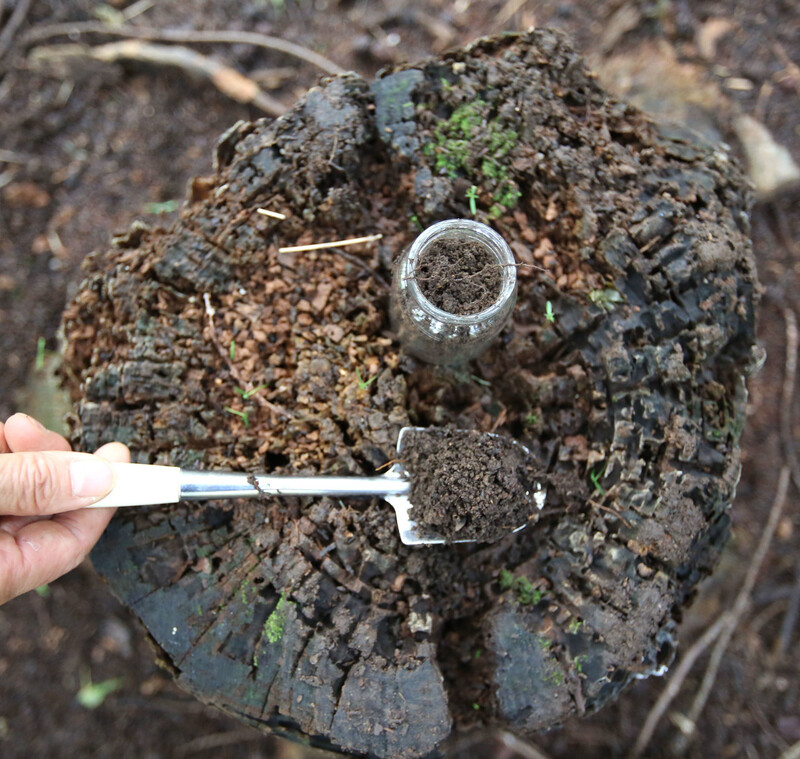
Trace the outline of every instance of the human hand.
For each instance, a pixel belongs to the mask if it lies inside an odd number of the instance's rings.
[[[131,458],[127,447],[120,443],[110,443],[101,447],[95,454],[73,453],[66,439],[24,414],[16,414],[0,425],[0,605],[16,596],[54,580],[77,566],[85,557],[98,539],[115,511],[107,508],[84,509],[104,496],[113,488],[115,476],[109,462],[127,463]]]

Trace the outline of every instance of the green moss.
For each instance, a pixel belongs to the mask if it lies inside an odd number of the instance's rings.
[[[519,188],[511,177],[509,170],[503,159],[509,154],[519,139],[517,131],[504,125],[498,118],[486,120],[488,106],[483,100],[478,99],[458,106],[448,119],[440,121],[434,129],[432,142],[426,144],[423,148],[424,155],[434,159],[435,170],[454,179],[465,174],[473,178],[490,192],[493,202],[489,210],[489,216],[495,218],[516,205],[521,195]]]
[[[552,686],[560,686],[564,681],[564,676],[562,671],[553,669],[544,679],[544,682]]]
[[[502,590],[513,590],[517,601],[521,605],[537,604],[542,598],[542,591],[534,587],[530,581],[524,577],[516,577],[509,571],[504,569],[500,571],[499,579],[499,583]]]
[[[270,643],[277,643],[282,639],[285,629],[286,620],[285,609],[287,602],[284,594],[282,594],[275,608],[267,619],[264,625],[264,635]]]

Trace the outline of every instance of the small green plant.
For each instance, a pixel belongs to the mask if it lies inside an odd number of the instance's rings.
[[[504,569],[500,571],[499,579],[499,583],[502,590],[513,590],[517,600],[520,605],[524,605],[537,604],[541,599],[543,594],[542,591],[534,587],[528,579],[524,577],[516,577],[508,570]]]
[[[544,682],[552,686],[560,686],[564,681],[564,674],[559,670],[553,670],[544,678]]]
[[[545,651],[549,651],[552,647],[553,643],[550,639],[545,636],[539,635],[541,636],[537,636],[537,640],[541,648]]]
[[[229,406],[225,406],[224,410],[240,418],[246,428],[249,428],[249,412],[245,411],[236,410]]]
[[[35,592],[42,598],[48,598],[51,594],[51,590],[49,584],[45,584],[35,588]]]
[[[410,220],[420,231],[424,231],[424,227],[419,218],[416,214],[412,214],[410,218]]]
[[[236,393],[240,395],[242,399],[247,400],[254,395],[260,391],[267,388],[267,384],[262,384],[250,390],[246,391],[238,387],[234,389]]]
[[[282,593],[275,608],[267,619],[264,625],[264,635],[270,643],[274,644],[281,640],[285,631],[286,617],[285,607],[287,603],[286,598],[284,593]]]
[[[481,707],[480,706],[477,702],[473,702],[472,707],[475,711],[480,710]]]
[[[358,381],[358,386],[360,390],[365,390],[377,379],[377,375],[373,376],[368,380],[364,380],[361,375],[360,370],[356,367],[356,373]]]
[[[552,324],[555,323],[555,316],[552,304],[549,299],[546,303],[545,313],[545,317],[548,322]]]
[[[577,617],[573,617],[570,621],[567,629],[570,634],[574,635],[580,630],[582,623]]]
[[[143,207],[143,212],[148,214],[161,215],[173,212],[179,208],[179,200],[167,200],[169,201],[146,203]]]
[[[539,422],[539,418],[537,414],[533,412],[528,412],[523,419],[523,423],[526,428],[530,428],[535,426]]]
[[[229,357],[231,361],[235,361],[236,349],[236,344],[234,340],[231,340],[229,348]]]
[[[573,663],[577,672],[582,674],[583,670],[583,667],[587,659],[588,658],[586,654],[582,654],[577,656],[573,659]]]
[[[44,337],[40,336],[37,340],[37,345],[35,363],[35,370],[40,372],[44,368],[46,341]]]
[[[473,217],[475,217],[477,212],[477,205],[478,189],[476,185],[472,185],[465,193],[467,199],[469,203],[470,212]]]
[[[606,465],[604,464],[599,471],[591,471],[589,475],[591,481],[593,486],[596,493],[603,497],[605,496],[605,491],[600,482],[600,478],[601,479],[605,471]]]
[[[475,659],[479,659],[482,655],[482,649],[476,649],[476,650],[473,655],[473,656]]]
[[[102,705],[108,695],[122,687],[124,681],[123,678],[116,678],[107,680],[100,683],[93,683],[87,670],[81,673],[81,686],[76,696],[76,699],[80,705],[87,709],[92,710]]]
[[[609,288],[593,290],[589,294],[589,299],[596,305],[607,311],[613,311],[617,305],[624,302],[624,297],[615,289]]]

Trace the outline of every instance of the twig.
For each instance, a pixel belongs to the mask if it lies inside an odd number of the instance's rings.
[[[785,324],[785,336],[786,344],[784,377],[781,394],[781,407],[783,411],[781,415],[779,427],[782,446],[786,460],[792,471],[792,477],[795,487],[800,490],[800,468],[795,450],[792,431],[793,421],[792,407],[796,379],[797,355],[800,339],[798,332],[797,321],[794,311],[788,307],[783,307],[783,313]]]
[[[328,59],[302,46],[276,37],[253,32],[230,30],[217,31],[211,30],[157,29],[129,25],[111,26],[96,22],[68,22],[34,28],[23,35],[22,42],[27,45],[57,36],[70,36],[85,34],[100,34],[112,36],[186,44],[199,43],[247,44],[284,53],[306,62],[330,74],[339,74],[346,73],[343,69]]]
[[[649,743],[659,721],[679,692],[683,682],[697,659],[713,641],[717,641],[701,685],[687,716],[684,720],[683,737],[688,741],[694,733],[697,719],[701,713],[715,680],[722,658],[739,621],[747,608],[755,581],[767,552],[786,500],[790,478],[789,468],[785,465],[781,471],[777,489],[768,520],[749,565],[743,584],[730,611],[724,613],[689,650],[663,692],[651,710],[645,723],[629,756],[634,759],[640,756]],[[680,744],[675,747],[678,754],[684,748]]]
[[[599,503],[591,499],[587,499],[587,502],[592,506],[601,510],[609,513],[622,522],[626,527],[631,528],[631,523],[616,510],[612,508]]]
[[[507,22],[526,4],[527,0],[507,0],[504,6],[498,14],[495,20],[496,26],[502,26]]]
[[[30,8],[32,0],[18,0],[18,1],[6,24],[0,33],[0,59],[2,59],[12,44],[14,36],[21,25],[24,21]]]
[[[262,208],[257,208],[255,211],[261,215],[281,220],[285,220],[287,217],[285,214]]]
[[[124,8],[121,12],[122,17],[127,21],[128,21],[144,13],[155,5],[155,0],[139,0]]]
[[[245,379],[230,359],[230,355],[220,343],[216,333],[216,328],[214,322],[215,310],[211,304],[209,293],[203,293],[203,298],[209,331],[209,336],[212,343],[233,377],[237,382],[248,393],[255,398],[259,404],[280,416],[289,417],[288,412],[281,407],[269,401],[256,393],[250,382]]]
[[[279,253],[297,252],[318,250],[372,242],[382,239],[383,234],[374,234],[366,236],[353,238],[343,240],[304,245],[285,247],[278,248]]]
[[[708,647],[719,635],[726,624],[729,616],[729,612],[722,616],[689,648],[656,702],[650,711],[634,746],[629,755],[629,759],[635,759],[641,755],[651,740],[656,727],[673,700],[679,693],[684,680],[691,670],[696,661]]]
[[[261,90],[255,82],[224,63],[186,47],[175,45],[163,45],[131,39],[90,47],[74,44],[37,47],[31,51],[30,57],[35,64],[40,65],[83,57],[107,63],[115,63],[122,60],[130,60],[160,65],[175,66],[193,75],[208,79],[218,90],[237,102],[254,105],[268,115],[276,117],[286,112],[287,107]]]
[[[784,466],[781,471],[777,491],[770,512],[769,518],[749,567],[743,584],[737,596],[727,624],[720,635],[715,645],[700,688],[696,694],[685,723],[686,728],[675,741],[675,750],[678,755],[682,754],[695,734],[697,720],[702,712],[713,687],[721,662],[739,621],[750,603],[752,590],[758,573],[768,550],[786,500],[790,479],[790,471],[788,466]]]
[[[682,721],[682,734],[675,740],[674,751],[679,755],[684,752],[695,733],[697,720],[701,714],[715,681],[722,659],[739,621],[750,603],[752,591],[759,571],[768,550],[786,501],[790,479],[794,481],[797,469],[796,460],[791,442],[791,422],[784,434],[784,420],[790,420],[796,374],[798,342],[797,322],[793,310],[784,307],[784,315],[786,322],[786,349],[784,375],[781,397],[784,412],[781,422],[782,439],[787,462],[781,470],[775,496],[770,511],[768,520],[749,565],[744,581],[730,611],[725,613],[701,638],[690,650],[699,649],[686,666],[688,654],[651,710],[630,754],[631,759],[641,756],[649,742],[659,721],[679,692],[682,683],[698,655],[718,636],[702,682],[688,713]]]
[[[779,759],[800,759],[800,741],[797,741],[782,753]]]
[[[792,589],[789,598],[789,602],[781,626],[774,652],[774,657],[778,659],[782,658],[788,651],[797,621],[800,614],[800,557],[798,556],[795,571],[795,583]]]
[[[252,727],[244,729],[228,731],[219,733],[214,733],[198,737],[177,748],[175,753],[176,757],[183,757],[209,750],[237,744],[247,741],[262,740],[264,736]]]

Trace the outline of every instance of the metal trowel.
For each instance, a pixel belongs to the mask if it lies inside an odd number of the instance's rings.
[[[430,545],[448,543],[445,537],[419,525],[410,518],[409,513],[413,505],[409,499],[412,483],[402,461],[406,436],[410,431],[425,434],[430,428],[405,427],[400,430],[397,442],[397,460],[385,474],[378,476],[279,475],[218,471],[199,471],[170,466],[139,464],[112,464],[117,474],[116,484],[107,496],[93,504],[90,508],[121,507],[176,503],[182,500],[203,500],[275,496],[381,497],[394,508],[401,541],[407,545]],[[544,505],[545,491],[538,485],[533,497],[538,510]],[[529,450],[516,441],[511,442],[520,446],[527,456]],[[473,540],[457,540],[451,542],[476,542]]]

